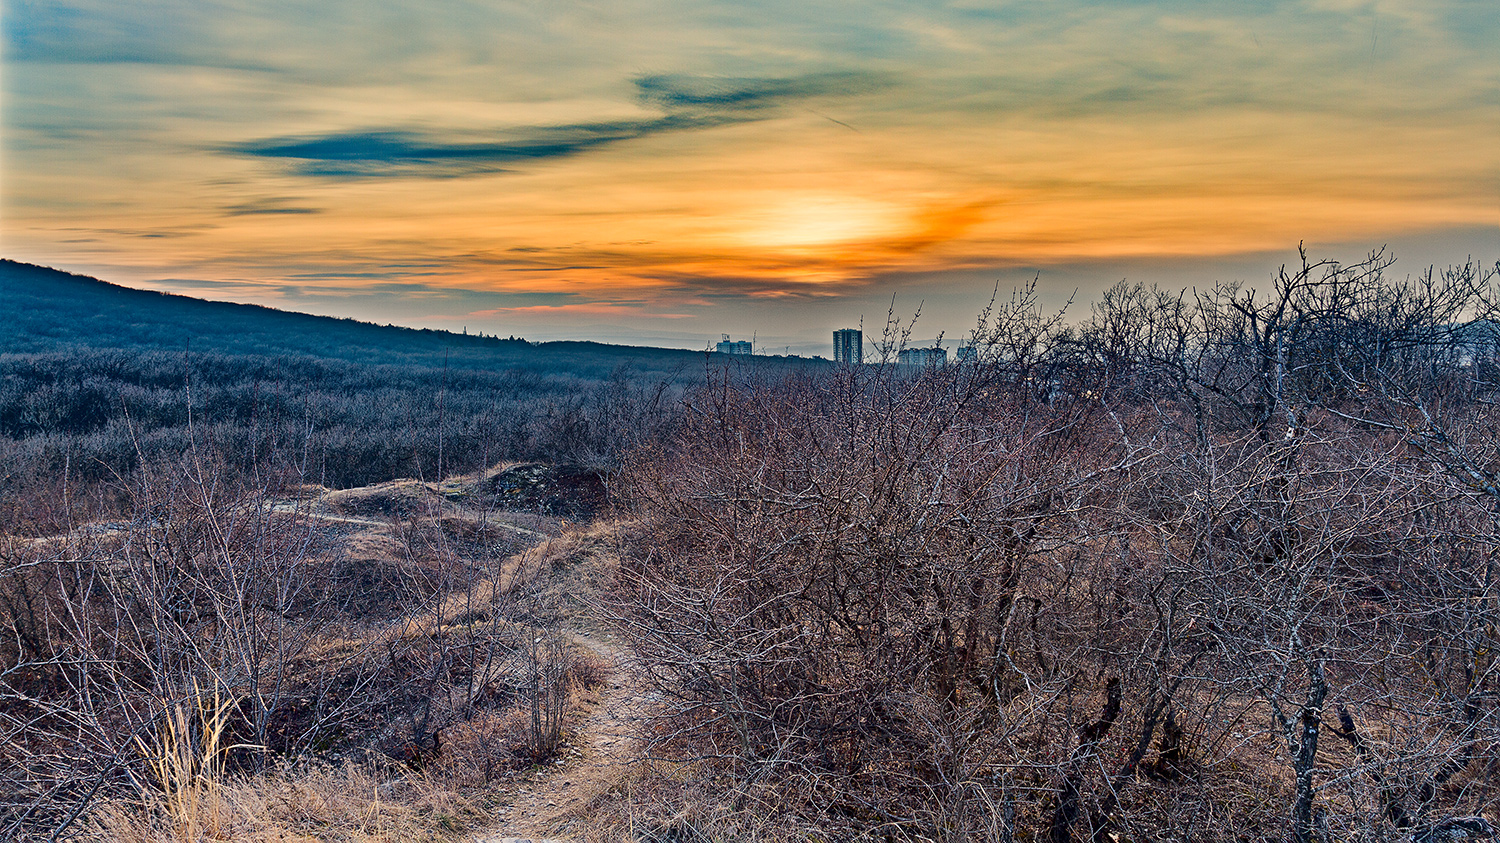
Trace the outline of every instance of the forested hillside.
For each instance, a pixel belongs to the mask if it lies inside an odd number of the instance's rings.
[[[708,368],[727,365],[765,369],[825,365],[819,361],[761,357],[732,359],[702,352],[578,342],[541,343],[379,325],[137,290],[37,266],[0,260],[0,509],[0,530],[52,531],[85,510],[107,513],[119,484],[144,462],[175,457],[197,446],[234,471],[277,472],[292,480],[346,488],[400,477],[431,478],[507,460],[531,459],[606,466],[668,411],[685,386],[701,380]]]
[[[8,260],[0,260],[0,351],[22,353],[94,348],[213,352],[236,355],[303,356],[344,360],[364,364],[402,364],[567,373],[584,379],[602,379],[624,363],[642,372],[667,373],[704,362],[702,352],[569,341],[534,343],[517,338],[484,337],[427,329],[414,329],[290,312],[254,305],[207,301],[190,297],[124,287],[93,278]]]

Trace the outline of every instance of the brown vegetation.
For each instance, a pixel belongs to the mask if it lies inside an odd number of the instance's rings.
[[[1227,284],[1192,294],[1120,285],[1074,324],[1040,312],[1028,291],[985,314],[971,339],[977,358],[934,370],[879,364],[756,379],[753,372],[715,372],[670,415],[620,401],[608,451],[626,455],[613,473],[513,462],[437,482],[403,481],[341,492],[218,469],[209,447],[121,476],[117,520],[78,526],[70,503],[54,517],[76,526],[51,537],[4,538],[0,612],[16,633],[0,642],[7,833],[133,839],[467,839],[512,828],[598,841],[835,839],[896,841],[1451,840],[1489,837],[1500,796],[1493,756],[1500,739],[1496,515],[1500,510],[1495,404],[1500,345],[1493,274],[1472,265],[1397,283],[1380,254],[1354,267],[1309,263],[1278,274],[1265,292]],[[633,723],[639,743],[601,734]]]
[[[1278,276],[1266,293],[1222,285],[1195,296],[1119,286],[1077,327],[1043,317],[1024,294],[975,332],[979,362],[923,372],[871,366],[766,385],[719,380],[693,395],[675,435],[636,455],[621,483],[648,529],[637,546],[616,611],[663,697],[651,749],[719,782],[716,798],[734,807],[781,804],[833,837],[870,839],[1139,840],[1458,838],[1487,836],[1498,792],[1486,756],[1497,740],[1495,532],[1494,323],[1487,321],[1493,276],[1473,265],[1405,282],[1389,281],[1382,256],[1352,267],[1310,263]]]
[[[450,839],[484,822],[472,803],[486,785],[550,758],[564,743],[582,691],[604,680],[599,659],[526,617],[550,615],[553,597],[538,585],[550,574],[515,553],[558,525],[540,516],[467,509],[428,495],[400,495],[419,504],[351,510],[350,501],[386,501],[422,484],[393,484],[364,492],[323,493],[311,488],[282,499],[237,484],[191,453],[181,463],[156,465],[133,486],[134,518],[90,525],[45,540],[6,538],[0,612],[15,635],[1,643],[0,727],[3,731],[0,820],[8,837],[93,836],[130,839],[203,839],[232,834],[255,839],[349,834],[367,839]],[[362,782],[381,775],[387,794],[356,809],[353,794],[335,795],[335,781]],[[450,807],[422,809],[433,799]]]

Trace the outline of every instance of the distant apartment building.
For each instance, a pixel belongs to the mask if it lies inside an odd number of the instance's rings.
[[[978,356],[977,349],[973,346],[965,345],[956,349],[955,362],[959,364],[978,362]]]
[[[1460,367],[1473,368],[1481,364],[1492,368],[1500,357],[1500,322],[1487,319],[1480,319],[1452,327],[1448,340],[1458,353],[1455,361]]]
[[[717,344],[716,349],[718,353],[727,354],[739,354],[748,355],[752,354],[752,341],[731,341],[729,334],[722,334],[723,340]]]
[[[938,367],[946,364],[947,356],[946,350],[938,347],[930,348],[911,348],[901,349],[898,353],[898,363],[918,367]]]
[[[855,364],[863,363],[863,348],[862,331],[858,329],[842,329],[833,332],[834,352],[834,358],[836,362]]]

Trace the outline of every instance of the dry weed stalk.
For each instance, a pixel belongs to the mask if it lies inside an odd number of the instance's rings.
[[[79,835],[79,840],[101,843],[174,843],[185,840],[231,840],[250,843],[296,840],[356,840],[368,843],[444,843],[467,839],[486,821],[482,809],[447,783],[424,776],[401,776],[399,767],[353,764],[335,766],[306,764],[272,768],[256,776],[228,776],[210,793],[204,794],[201,813],[217,813],[220,831],[217,835],[202,827],[197,837],[185,838],[178,824],[166,821],[163,812],[143,812],[137,806],[121,802],[105,803]]]
[[[239,713],[239,699],[223,695],[217,687],[210,696],[196,686],[183,698],[164,706],[159,725],[151,739],[136,735],[135,740],[146,770],[159,790],[158,794],[147,797],[146,802],[162,811],[173,835],[183,840],[197,840],[205,835],[220,839],[225,833],[222,813],[223,801],[218,791],[222,787],[228,755],[235,750],[265,751],[262,745],[226,742],[231,722]]]

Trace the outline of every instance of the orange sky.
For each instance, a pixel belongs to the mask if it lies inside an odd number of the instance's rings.
[[[706,2],[523,3],[438,1],[423,6],[351,0],[125,4],[75,0],[5,6],[3,199],[5,255],[133,284],[309,311],[543,338],[573,336],[700,347],[723,331],[817,354],[831,329],[927,299],[931,331],[960,329],[992,288],[1038,274],[1055,298],[1096,291],[1124,276],[1177,284],[1266,275],[1304,240],[1343,256],[1387,243],[1420,261],[1500,258],[1500,6],[1467,2],[870,3]]]

